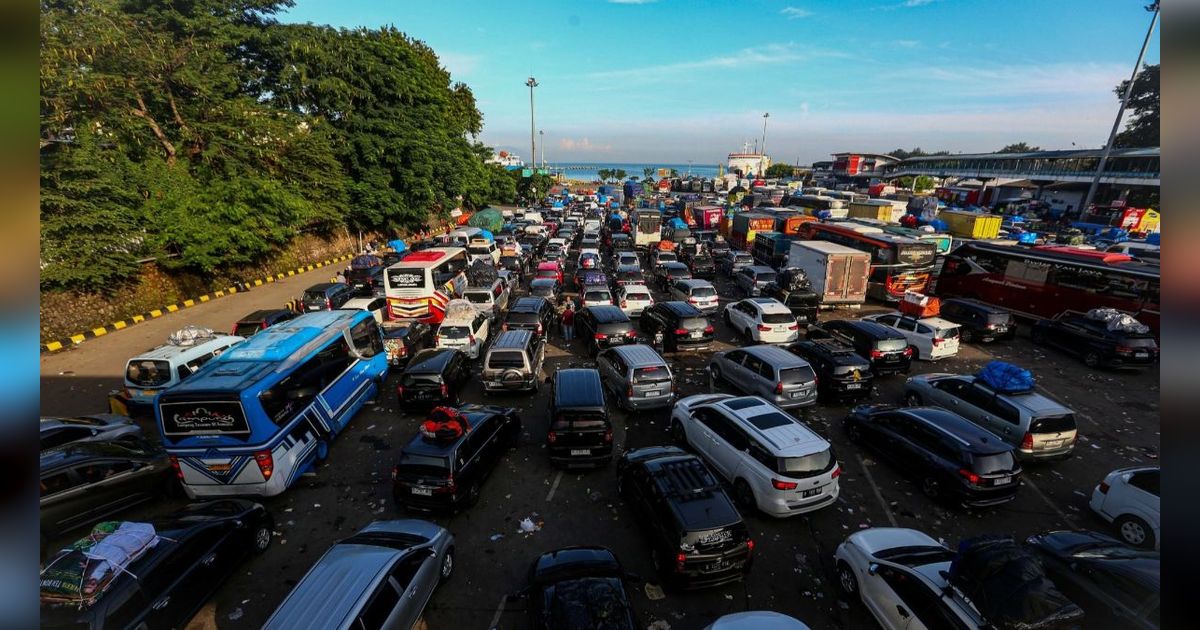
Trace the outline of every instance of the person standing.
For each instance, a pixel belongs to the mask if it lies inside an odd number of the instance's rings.
[[[574,317],[575,313],[569,301],[560,317],[564,340],[569,344],[573,341],[574,335]]]
[[[339,271],[335,278],[335,282],[345,284],[346,282],[346,277],[342,271]]]

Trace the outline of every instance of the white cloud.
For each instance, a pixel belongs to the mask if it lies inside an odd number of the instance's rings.
[[[613,144],[601,144],[603,145],[593,144],[587,137],[583,137],[578,140],[570,138],[564,138],[560,139],[558,145],[561,150],[570,151],[585,153],[596,152],[610,152],[613,148]]]
[[[793,42],[768,44],[743,49],[727,54],[698,60],[642,67],[590,72],[587,77],[594,79],[635,79],[640,78],[646,81],[661,82],[664,77],[678,76],[682,71],[727,68],[738,68],[804,61],[817,57],[851,57],[847,53],[835,51],[826,51],[800,47]]]
[[[791,20],[809,17],[813,15],[813,12],[806,9],[791,6],[787,6],[780,11],[780,14],[784,15],[787,19]]]
[[[972,66],[964,67],[929,67],[897,69],[891,73],[892,78],[944,83],[954,87],[961,94],[977,94],[991,98],[1037,94],[1077,94],[1108,95],[1129,70],[1121,64],[1074,63],[1053,63],[1041,65]]]

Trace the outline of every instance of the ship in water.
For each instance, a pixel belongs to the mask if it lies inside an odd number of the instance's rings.
[[[518,155],[510,153],[506,151],[500,151],[486,162],[490,164],[497,164],[503,167],[507,170],[516,170],[524,168],[525,164]]]
[[[771,164],[770,157],[755,150],[751,152],[749,143],[744,143],[743,152],[732,152],[728,154],[726,169],[729,173],[738,173],[747,177],[753,173],[761,176]]]

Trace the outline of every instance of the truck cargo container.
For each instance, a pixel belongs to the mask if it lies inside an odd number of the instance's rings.
[[[870,269],[870,253],[826,241],[805,241],[797,240],[791,242],[786,266],[799,268],[807,274],[814,292],[819,296],[821,305],[830,306],[862,305],[866,299]]]
[[[887,223],[897,223],[906,213],[906,204],[897,205],[888,200],[874,199],[869,199],[865,201],[854,201],[849,204],[847,216],[852,218],[875,219]]]
[[[794,237],[786,235],[780,232],[771,231],[758,233],[752,244],[751,252],[754,258],[761,264],[767,265],[777,269],[783,266],[790,251],[790,245]]]
[[[939,218],[947,224],[950,233],[961,238],[986,239],[994,239],[998,237],[1002,221],[1002,216],[975,212],[955,210],[946,210],[939,213]]]

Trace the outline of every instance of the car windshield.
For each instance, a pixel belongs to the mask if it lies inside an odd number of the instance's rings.
[[[488,359],[488,367],[497,369],[510,368],[523,368],[525,364],[523,352],[512,350],[495,350],[490,355]]]
[[[1030,432],[1035,433],[1056,433],[1073,431],[1077,429],[1076,423],[1073,414],[1039,417],[1033,419],[1030,426]]]
[[[815,475],[830,469],[835,462],[833,453],[829,448],[823,451],[800,457],[785,457],[777,458],[776,470],[775,472],[793,477],[803,477]]]
[[[438,329],[438,334],[440,337],[453,338],[451,339],[465,338],[469,336],[470,332],[469,328],[466,326],[443,326]]]
[[[133,360],[128,363],[126,377],[129,382],[139,386],[152,387],[164,385],[171,380],[171,373],[170,364],[163,360]]]
[[[464,297],[472,303],[481,304],[487,304],[492,302],[492,295],[490,291],[484,290],[480,291],[469,291],[465,292]]]
[[[1016,460],[1011,452],[1001,452],[1003,453],[988,454],[984,455],[976,454],[972,456],[972,469],[976,474],[983,475],[1012,472],[1017,468]]]
[[[796,317],[790,313],[765,313],[762,317],[762,322],[769,324],[775,324],[796,323]]]
[[[664,366],[653,366],[649,367],[639,368],[634,371],[633,382],[639,384],[643,383],[666,382],[670,381],[671,377],[668,369]]]

